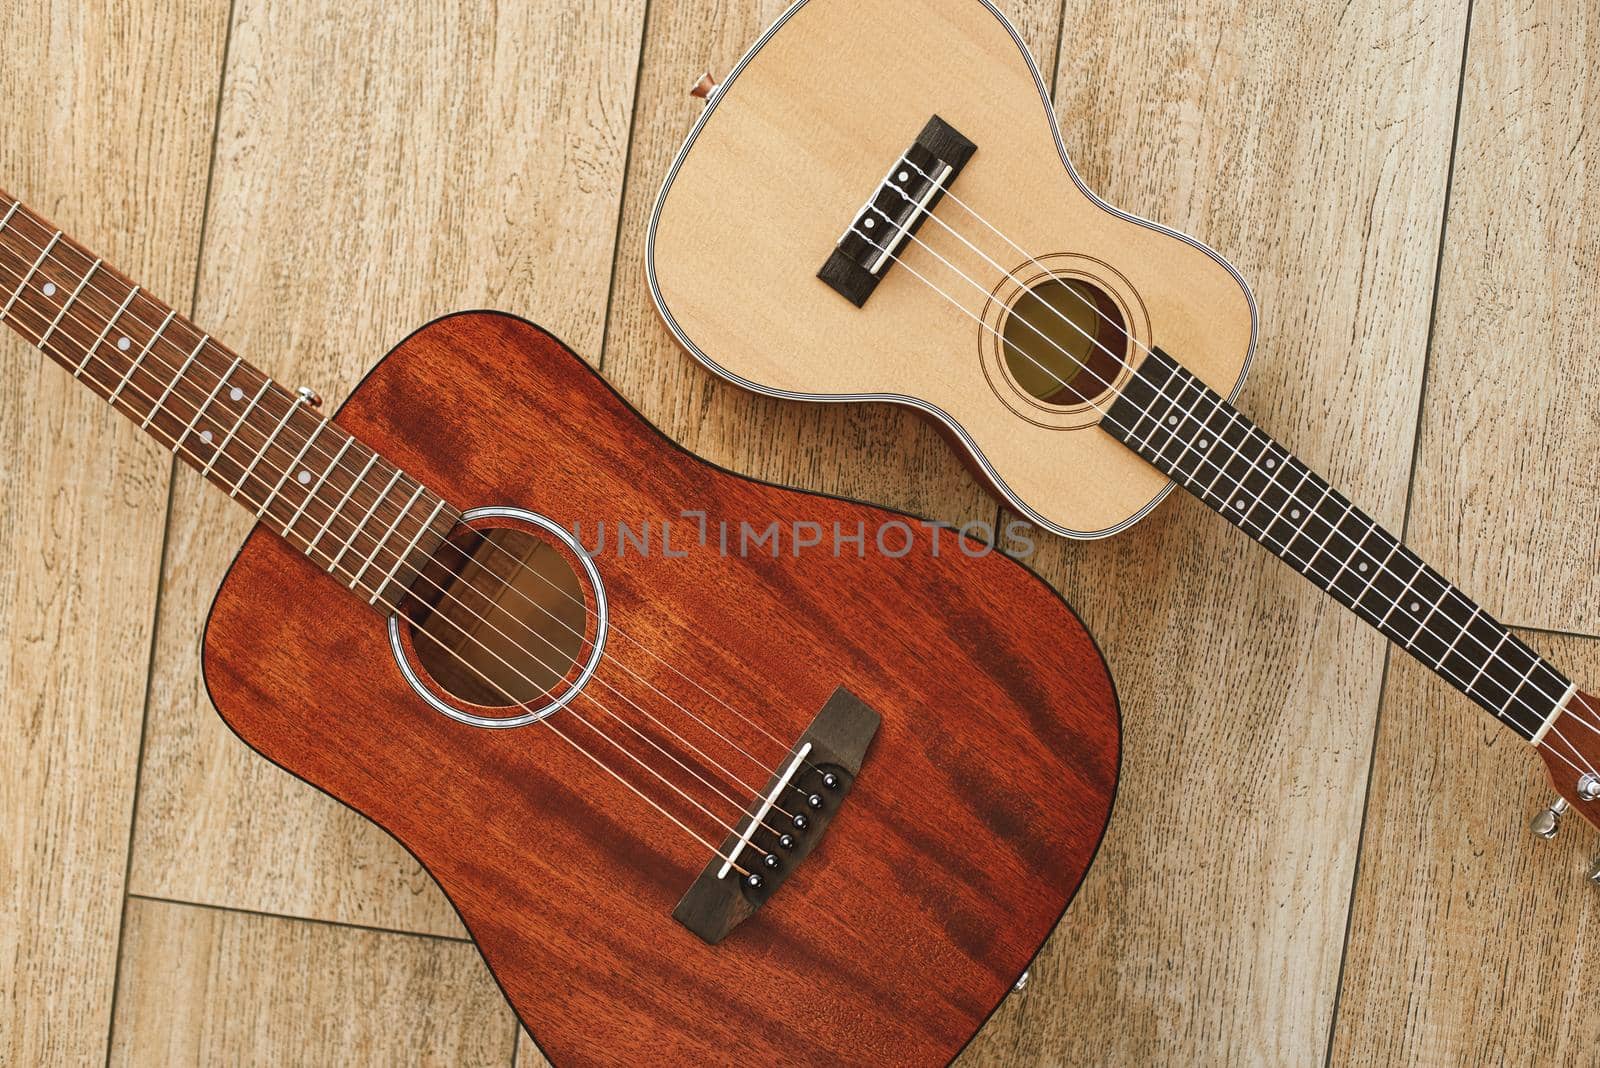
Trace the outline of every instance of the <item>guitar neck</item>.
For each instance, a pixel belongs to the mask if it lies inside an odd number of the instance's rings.
[[[406,579],[436,548],[460,516],[439,497],[314,410],[315,394],[286,390],[11,197],[0,192],[0,319],[313,561],[380,609],[399,603]]]
[[[1101,422],[1104,429],[1461,691],[1527,741],[1538,743],[1575,690],[1571,682],[1352,503],[1159,348],[1145,360]]]

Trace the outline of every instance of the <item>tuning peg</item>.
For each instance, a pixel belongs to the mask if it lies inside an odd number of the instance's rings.
[[[309,387],[301,386],[296,391],[301,400],[310,407],[315,408],[320,408],[323,402],[321,396],[314,390]]]
[[[1533,819],[1530,825],[1530,829],[1535,836],[1545,840],[1554,839],[1559,829],[1561,816],[1568,810],[1570,804],[1564,799],[1558,798],[1547,808],[1539,812]]]
[[[704,101],[709,105],[720,91],[722,86],[709,71],[702,74],[690,91],[690,95]]]

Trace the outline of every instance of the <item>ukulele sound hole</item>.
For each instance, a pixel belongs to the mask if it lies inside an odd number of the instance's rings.
[[[1027,394],[1052,406],[1082,404],[1107,390],[1122,366],[1127,348],[1127,327],[1120,309],[1107,293],[1084,279],[1055,277],[1046,280],[1024,292],[1009,309],[1002,330],[1004,360],[1013,379]]]
[[[521,528],[460,529],[434,555],[425,588],[412,590],[427,604],[426,612],[417,614],[410,635],[417,661],[440,689],[459,702],[499,709],[549,703],[564,686],[591,640],[591,613],[570,548]]]

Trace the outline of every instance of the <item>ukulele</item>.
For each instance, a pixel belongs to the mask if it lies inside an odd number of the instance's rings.
[[[253,750],[376,822],[416,856],[452,902],[522,1023],[557,1064],[803,1063],[945,1064],[1016,985],[1076,891],[1102,838],[1118,777],[1120,733],[1114,688],[1094,641],[1058,594],[1017,562],[947,532],[938,547],[896,512],[743,479],[686,453],[647,424],[578,357],[541,329],[509,315],[479,311],[443,318],[413,333],[370,372],[333,420],[322,417],[315,392],[282,388],[17,201],[0,193],[0,319],[257,518],[211,609],[202,654],[208,691],[224,721]]]
[[[1600,825],[1600,705],[1232,406],[1254,349],[1257,310],[1246,282],[1222,257],[1188,236],[1112,208],[1090,193],[1067,159],[1045,83],[1016,30],[988,0],[799,0],[768,30],[721,85],[706,75],[693,91],[708,103],[665,179],[650,220],[646,264],[651,293],[668,327],[691,354],[720,376],[765,395],[812,401],[882,401],[907,405],[934,419],[999,498],[1043,528],[1068,537],[1101,537],[1124,529],[1148,513],[1175,485],[1183,487],[1477,703],[1539,753],[1560,796],[1533,824],[1547,838],[1570,807]]]

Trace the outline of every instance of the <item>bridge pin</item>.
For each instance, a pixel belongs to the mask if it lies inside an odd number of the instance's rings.
[[[779,860],[777,856],[773,854],[769,854],[764,857],[763,862],[768,869],[777,869],[779,865]]]
[[[823,798],[818,794],[814,793],[807,796],[806,803],[813,809],[820,809],[823,804]]]
[[[762,877],[759,873],[750,873],[746,879],[746,885],[753,889],[759,889],[764,885],[764,881]]]
[[[822,780],[824,786],[831,790],[837,789],[840,784],[840,780],[837,774],[832,772],[828,772],[823,775]]]
[[[779,837],[778,842],[780,846],[786,850],[793,850],[796,841],[792,835],[785,833]]]
[[[809,824],[807,816],[803,814],[798,814],[793,817],[793,825],[798,829],[803,830],[807,828]]]

